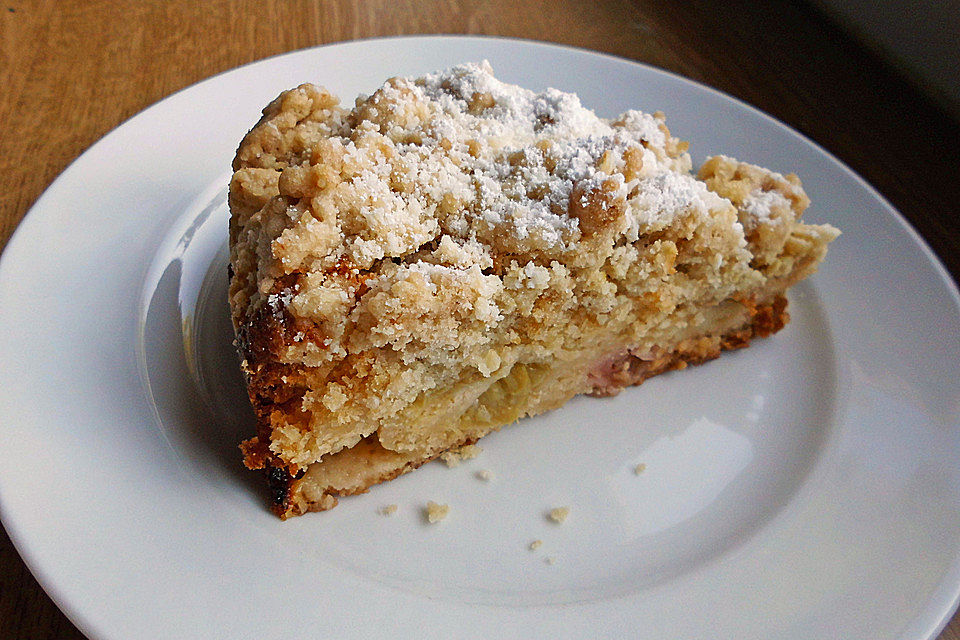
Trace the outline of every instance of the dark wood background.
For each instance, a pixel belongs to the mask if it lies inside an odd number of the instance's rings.
[[[687,76],[745,100],[807,135],[852,167],[893,203],[926,239],[957,280],[960,273],[960,126],[876,57],[799,0],[775,2],[674,2],[642,0],[275,0],[212,1],[0,0],[0,248],[39,195],[80,153],[127,118],[177,90],[222,71],[278,53],[343,40],[401,34],[450,33],[489,34],[565,43],[641,61]],[[83,637],[47,597],[26,568],[6,534],[0,531],[0,638],[70,639]],[[940,640],[960,640],[960,615],[941,633]]]

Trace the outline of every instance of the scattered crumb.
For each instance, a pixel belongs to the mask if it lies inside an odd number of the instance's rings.
[[[482,448],[475,444],[471,444],[460,448],[459,453],[463,460],[470,460],[475,458],[482,452]]]
[[[446,518],[449,512],[449,505],[436,503],[432,501],[428,501],[426,508],[426,512],[427,520],[431,523],[436,523]]]
[[[553,566],[556,562],[555,558],[552,556],[547,556],[544,561],[548,564]]]
[[[453,468],[459,466],[461,459],[457,453],[453,451],[448,451],[441,454],[440,457],[444,462],[448,468]]]
[[[564,522],[567,518],[571,510],[567,507],[558,507],[551,510],[549,514],[550,519],[558,523]]]
[[[536,539],[529,544],[529,549],[532,551],[537,550],[542,544],[542,540],[538,539]]]
[[[395,514],[398,510],[398,504],[390,504],[383,506],[379,509],[380,514],[388,516]]]
[[[646,469],[646,464],[644,463],[638,463],[634,469],[634,474],[638,475],[642,474]]]
[[[461,461],[470,460],[476,458],[482,450],[479,446],[470,444],[460,447],[457,449],[452,449],[439,455],[450,469],[459,465]]]
[[[477,472],[476,476],[480,479],[487,482],[491,481],[494,477],[492,472],[488,470],[484,469]]]

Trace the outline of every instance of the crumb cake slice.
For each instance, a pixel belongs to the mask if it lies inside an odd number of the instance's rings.
[[[257,416],[257,433],[241,445],[247,467],[267,470],[275,511],[282,517],[335,507],[339,496],[362,492],[518,419],[557,408],[576,394],[609,395],[661,372],[704,361],[779,330],[787,320],[785,290],[814,271],[838,230],[799,222],[808,200],[798,180],[723,156],[710,158],[694,176],[686,144],[671,135],[661,115],[629,111],[611,120],[599,118],[574,95],[551,89],[538,93],[498,81],[486,63],[463,65],[415,79],[395,78],[348,110],[323,89],[307,84],[279,95],[238,147],[230,191],[231,309],[249,395]]]

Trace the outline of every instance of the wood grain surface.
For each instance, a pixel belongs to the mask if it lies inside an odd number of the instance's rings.
[[[957,279],[960,271],[960,126],[869,53],[801,2],[658,2],[643,0],[430,0],[274,0],[210,1],[0,0],[0,248],[31,205],[58,174],[91,144],[131,116],[169,94],[219,72],[275,54],[330,42],[390,35],[436,33],[490,34],[564,43],[650,63],[720,89],[757,106],[818,142],[869,181],[913,223]],[[0,638],[66,639],[83,637],[37,585],[4,532],[0,538]],[[960,640],[960,616],[941,633],[941,640]]]

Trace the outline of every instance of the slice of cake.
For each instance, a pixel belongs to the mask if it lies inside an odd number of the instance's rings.
[[[242,142],[236,156],[230,192],[231,308],[250,399],[257,415],[257,434],[241,445],[248,468],[267,470],[275,511],[282,517],[335,507],[339,496],[363,492],[520,418],[555,409],[577,394],[609,395],[658,373],[700,362],[779,330],[787,320],[785,290],[814,271],[838,230],[799,222],[808,200],[797,179],[721,156],[709,159],[694,177],[686,144],[670,135],[662,115],[629,111],[611,120],[599,118],[574,95],[551,89],[538,93],[497,81],[486,63],[464,65],[416,79],[394,78],[347,110],[325,90],[307,84],[279,95]]]

